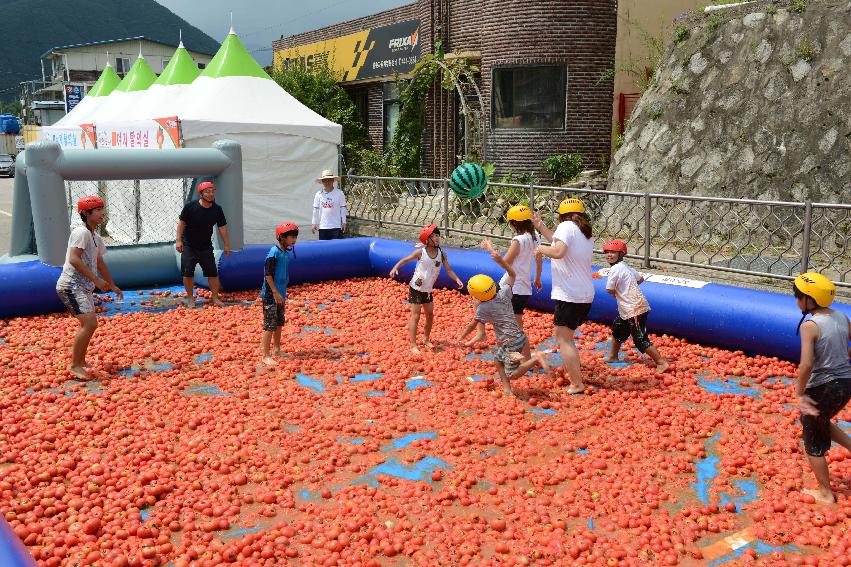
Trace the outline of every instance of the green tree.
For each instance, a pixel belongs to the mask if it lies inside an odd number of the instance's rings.
[[[352,100],[346,92],[338,83],[339,78],[328,65],[314,65],[309,70],[299,65],[292,65],[287,68],[277,68],[270,74],[275,81],[298,101],[327,119],[339,124],[343,127],[343,156],[347,168],[359,169],[362,152],[371,146],[366,128]]]
[[[22,109],[19,101],[15,100],[15,101],[4,102],[0,101],[0,114],[8,113],[20,118]]]

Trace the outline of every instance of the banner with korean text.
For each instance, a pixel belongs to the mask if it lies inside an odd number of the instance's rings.
[[[149,120],[101,123],[97,123],[97,148],[102,149],[171,149],[180,148],[180,124],[177,116]]]
[[[94,124],[81,124],[76,127],[63,128],[45,127],[40,130],[38,134],[38,139],[54,142],[58,144],[64,149],[72,149],[93,150],[97,148],[96,139],[96,128]]]

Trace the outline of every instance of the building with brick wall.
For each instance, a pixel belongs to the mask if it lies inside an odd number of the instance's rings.
[[[399,111],[397,77],[404,78],[423,54],[431,53],[439,40],[447,57],[465,57],[481,69],[476,78],[481,98],[468,101],[472,110],[482,109],[480,129],[484,132],[485,160],[497,165],[497,174],[534,172],[545,179],[540,162],[548,156],[563,153],[580,153],[586,168],[597,168],[601,158],[610,154],[613,110],[613,79],[606,71],[614,68],[618,15],[617,0],[419,0],[401,7],[274,41],[274,65],[311,65],[324,61],[341,73],[341,83],[358,106],[375,147],[382,148],[389,142]],[[457,93],[434,87],[426,103],[426,126],[423,136],[423,175],[441,177],[449,175],[464,151],[467,129],[459,112],[461,104]]]

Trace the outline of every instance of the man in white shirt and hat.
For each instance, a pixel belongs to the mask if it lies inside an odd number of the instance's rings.
[[[335,182],[339,181],[340,177],[335,175],[331,170],[324,170],[321,176],[315,180],[323,186],[316,194],[314,198],[312,218],[312,231],[315,235],[318,229],[319,240],[329,240],[342,238],[342,233],[346,231],[347,214],[345,197],[342,191],[335,187]]]

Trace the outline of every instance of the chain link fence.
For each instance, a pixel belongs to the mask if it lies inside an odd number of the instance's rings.
[[[459,199],[444,179],[349,176],[344,180],[351,226],[361,233],[409,239],[414,232],[410,229],[434,222],[440,226],[444,242],[461,247],[477,246],[482,237],[508,240],[514,235],[504,217],[509,207],[525,203],[540,211],[546,224],[552,228],[556,225],[558,203],[569,196],[581,198],[592,220],[597,244],[616,237],[628,243],[632,258],[640,259],[645,267],[651,267],[651,263],[746,275],[778,282],[792,279],[800,272],[817,269],[843,287],[851,289],[851,205],[748,200],[647,193],[630,193],[575,187],[556,187],[491,183],[483,195],[474,199]]]
[[[65,181],[69,225],[74,227],[82,222],[75,206],[79,198],[88,195],[98,195],[104,200],[106,207],[105,221],[100,225],[99,232],[107,246],[174,242],[178,218],[192,185],[192,178],[176,179]]]

